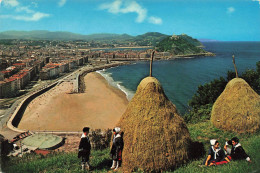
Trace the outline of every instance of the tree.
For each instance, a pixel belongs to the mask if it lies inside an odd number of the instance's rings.
[[[236,77],[236,73],[232,71],[228,71],[226,79],[222,77],[221,77],[203,85],[199,85],[197,90],[188,104],[190,107],[190,111],[184,115],[184,118],[186,122],[196,122],[200,120],[210,119],[210,115],[212,106],[216,100],[224,90],[226,86],[229,81]],[[246,71],[242,73],[241,78],[242,78],[250,85],[253,90],[260,94],[260,61],[256,63],[256,71],[251,69],[247,70]]]
[[[258,71],[255,71],[251,69],[248,70],[246,70],[243,74],[242,72],[241,78],[242,78],[250,85],[253,90],[255,90],[259,95],[260,93],[260,73],[259,75]],[[257,70],[259,70],[258,68]]]

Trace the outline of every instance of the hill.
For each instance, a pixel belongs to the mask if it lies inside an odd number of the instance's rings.
[[[53,32],[42,30],[37,30],[35,31],[9,31],[1,32],[0,35],[0,39],[20,39],[37,40],[62,40],[77,39],[81,39],[82,37],[82,35],[69,32]]]
[[[186,164],[176,168],[173,173],[181,173],[185,172],[198,173],[210,173],[214,172],[223,173],[234,173],[255,172],[259,172],[260,168],[259,161],[260,163],[260,134],[235,134],[237,133],[223,131],[214,127],[209,121],[193,124],[188,124],[188,128],[191,135],[193,141],[202,142],[204,146],[204,150],[207,151],[210,146],[209,140],[217,138],[221,145],[225,144],[226,139],[230,139],[235,136],[239,138],[242,145],[245,150],[252,160],[251,165],[244,160],[236,161],[231,161],[231,163],[226,164],[217,166],[205,167],[200,167],[197,165],[201,165],[203,161],[206,157],[206,153],[203,157],[201,157],[195,160],[191,160]],[[80,166],[80,160],[77,156],[77,152],[72,152],[70,153],[55,153],[45,156],[33,154],[24,155],[24,157],[11,157],[2,161],[2,171],[5,172],[23,173],[26,172],[82,172]],[[91,150],[90,163],[92,167],[92,172],[96,173],[101,172],[111,172],[110,167],[112,162],[109,152],[109,148],[104,150]],[[118,172],[122,172],[121,167]],[[167,172],[173,172],[172,170]]]
[[[159,42],[156,46],[156,50],[160,52],[169,52],[175,55],[188,55],[201,54],[205,54],[209,53],[200,47],[203,47],[202,43],[195,39],[185,34],[181,34],[183,35],[176,35],[170,36],[166,38]]]
[[[94,34],[88,35],[84,35],[82,39],[89,40],[108,40],[106,41],[113,40],[126,40],[133,39],[134,37],[127,34],[117,34],[105,33],[101,33],[99,34]]]
[[[166,35],[158,32],[147,32],[147,33],[140,35],[136,36],[133,40],[135,42],[139,45],[142,46],[154,46],[164,39],[168,37],[170,35]]]
[[[83,35],[69,32],[65,32],[57,31],[53,32],[44,30],[36,30],[34,31],[9,31],[1,32],[0,35],[0,39],[18,39],[37,40],[111,40],[115,39],[120,40],[125,40],[133,38],[134,37],[126,34],[113,34],[103,33],[99,34]]]
[[[148,32],[141,35],[133,36],[126,34],[101,33],[95,34],[85,35],[68,32],[54,31],[55,32],[43,30],[35,30],[33,31],[10,31],[0,32],[0,40],[5,40],[6,43],[9,39],[36,40],[45,40],[68,41],[74,41],[78,40],[85,41],[95,41],[101,43],[105,43],[113,46],[113,44],[127,45],[144,46],[149,46],[156,47],[157,51],[167,51],[173,54],[181,56],[184,55],[192,55],[197,54],[204,55],[209,53],[202,49],[203,46],[202,43],[195,39],[185,34],[171,36],[157,32]]]

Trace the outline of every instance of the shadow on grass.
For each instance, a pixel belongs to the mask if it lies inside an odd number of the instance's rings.
[[[110,169],[111,163],[112,165],[112,160],[110,159],[104,159],[102,162],[97,165],[98,166],[93,167],[93,169],[97,170]]]
[[[201,142],[196,141],[192,141],[189,147],[189,158],[192,160],[194,160],[202,158],[206,153],[204,149],[204,144]]]

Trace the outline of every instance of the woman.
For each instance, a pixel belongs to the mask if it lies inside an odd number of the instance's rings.
[[[225,162],[221,162],[226,160],[225,164],[226,163],[231,161],[229,159],[225,157],[225,154],[223,150],[219,147],[219,142],[215,139],[213,139],[211,140],[210,141],[211,146],[208,152],[208,155],[206,159],[204,160],[203,165],[207,166],[218,165],[219,163],[223,163]]]
[[[113,161],[111,168],[112,169],[117,170],[119,166],[120,163],[119,163],[122,159],[123,140],[120,132],[120,128],[119,127],[115,127],[113,130],[113,142],[111,150],[111,154]]]

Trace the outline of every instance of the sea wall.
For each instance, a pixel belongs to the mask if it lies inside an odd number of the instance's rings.
[[[49,90],[58,84],[60,82],[56,82],[40,90],[35,92],[30,95],[25,97],[20,103],[17,107],[16,109],[9,120],[8,120],[7,124],[8,128],[14,131],[22,133],[26,131],[17,128],[23,116],[24,112],[26,109],[29,103],[34,99],[45,92]]]
[[[7,123],[7,127],[12,130],[20,133],[24,132],[26,131],[17,128],[20,122],[27,107],[31,101],[40,95],[44,93],[54,87],[58,84],[61,83],[62,80],[60,80],[44,88],[29,95],[24,98],[16,108],[10,119],[9,119]],[[75,89],[78,89],[78,92],[84,92],[85,86],[84,81],[84,77],[87,73],[94,72],[100,70],[118,66],[127,64],[129,63],[123,62],[119,62],[117,63],[113,63],[109,64],[101,65],[79,72],[80,73],[76,75],[76,79],[75,79],[77,84]],[[70,133],[75,133],[73,132],[67,132]],[[51,133],[56,133],[52,131]],[[74,132],[77,133],[79,132]]]

